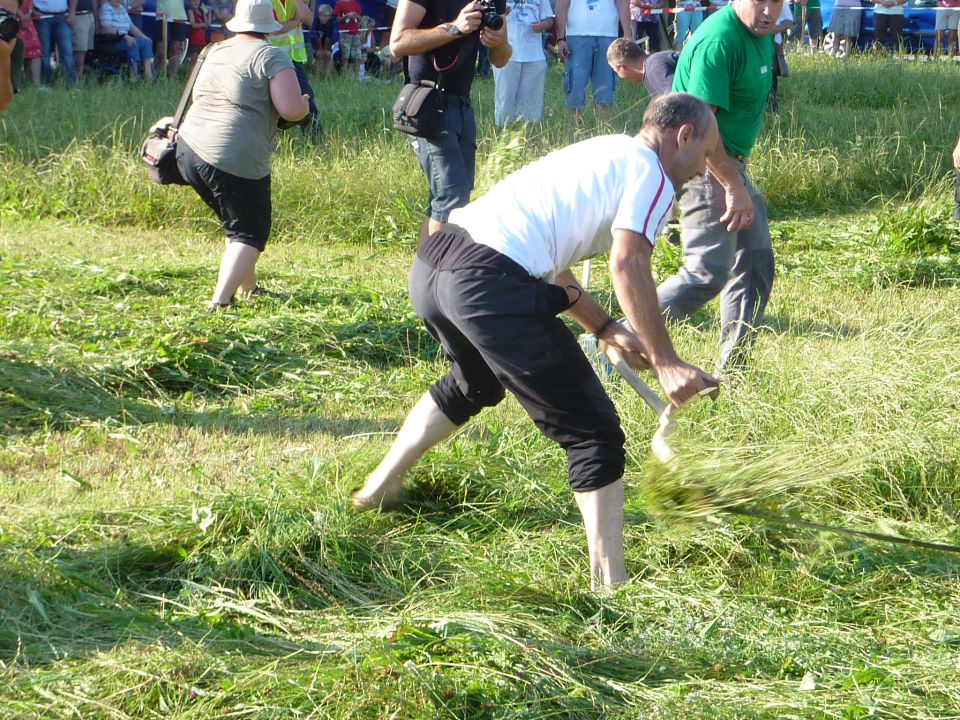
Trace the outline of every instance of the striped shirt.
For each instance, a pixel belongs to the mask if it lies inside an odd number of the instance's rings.
[[[125,7],[116,8],[109,2],[104,2],[101,6],[99,12],[100,26],[110,26],[122,34],[126,33],[130,30],[132,23]]]

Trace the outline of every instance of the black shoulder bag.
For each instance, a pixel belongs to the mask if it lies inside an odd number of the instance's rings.
[[[437,139],[443,130],[443,119],[447,101],[442,85],[443,73],[452,70],[460,61],[460,52],[447,67],[441,69],[437,64],[435,57],[431,59],[438,74],[436,82],[424,80],[405,83],[392,108],[394,125],[395,129],[410,135],[427,139]],[[405,77],[409,81],[406,59],[404,65]]]
[[[176,138],[178,129],[184,118],[200,68],[210,46],[206,47],[200,54],[193,68],[180,100],[175,116],[168,122],[166,117],[156,122],[141,147],[140,156],[147,165],[148,178],[153,182],[162,185],[171,184],[187,185],[178,168],[176,160]]]

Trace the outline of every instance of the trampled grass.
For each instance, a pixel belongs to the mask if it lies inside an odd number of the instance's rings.
[[[400,512],[355,516],[346,496],[380,458],[409,405],[443,370],[442,358],[408,306],[406,276],[426,187],[403,141],[382,127],[394,85],[321,85],[330,143],[318,156],[293,135],[283,138],[275,170],[275,236],[261,264],[264,284],[277,293],[212,317],[202,314],[223,242],[205,207],[186,189],[150,187],[132,154],[144,126],[172,105],[178,88],[107,86],[67,104],[26,92],[0,122],[0,718],[25,718],[959,718],[960,558],[775,526],[706,511],[738,502],[799,517],[957,544],[958,528],[960,275],[948,177],[957,91],[953,65],[796,57],[781,96],[782,116],[769,122],[754,168],[770,199],[778,252],[779,279],[748,378],[683,414],[677,468],[656,474],[647,462],[654,419],[628,387],[609,382],[628,434],[628,585],[606,596],[587,593],[586,550],[559,450],[541,437],[512,400],[488,412],[426,458],[409,479],[410,506]],[[570,131],[562,125],[556,75],[551,76],[544,126],[496,134],[490,129],[491,85],[480,86],[481,185],[539,153],[597,129]],[[711,305],[674,333],[682,355],[709,368],[716,356],[717,310]],[[619,129],[636,123],[643,104],[639,90],[621,87]],[[657,274],[668,274],[679,258],[666,244],[656,251]],[[605,303],[611,296],[602,263],[594,264],[595,287]],[[681,480],[696,491],[658,513]]]

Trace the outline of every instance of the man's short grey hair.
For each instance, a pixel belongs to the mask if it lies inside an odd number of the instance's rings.
[[[710,106],[700,99],[690,94],[677,92],[664,94],[655,98],[646,109],[643,119],[643,126],[663,132],[687,124],[693,125],[695,136],[699,138],[706,133],[712,122],[713,112]]]
[[[613,67],[625,65],[631,62],[635,62],[647,56],[647,54],[635,41],[624,38],[618,38],[612,42],[608,48],[606,56],[609,65]]]

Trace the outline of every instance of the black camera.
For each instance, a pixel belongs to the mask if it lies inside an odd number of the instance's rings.
[[[503,17],[497,11],[495,5],[495,0],[476,0],[481,7],[481,17],[480,28],[488,28],[495,31],[500,30],[504,22]]]
[[[16,38],[20,29],[20,25],[16,15],[5,9],[0,9],[0,39],[6,42],[9,42]]]

